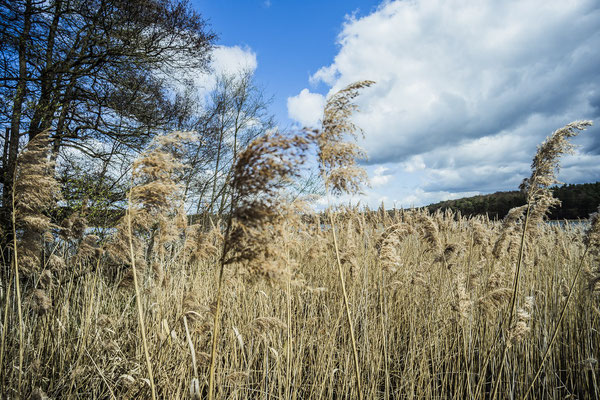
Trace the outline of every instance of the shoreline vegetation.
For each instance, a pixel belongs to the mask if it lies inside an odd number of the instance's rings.
[[[506,191],[484,195],[480,195],[435,203],[425,206],[431,213],[439,210],[443,211],[450,209],[465,216],[487,215],[490,219],[501,219],[505,217],[511,208],[526,205],[526,194],[520,191]],[[560,200],[560,204],[548,211],[547,220],[583,220],[588,218],[596,209],[600,201],[600,182],[595,183],[573,184],[566,184],[551,187],[550,189],[554,197]]]
[[[311,398],[517,398],[546,399],[600,397],[598,358],[600,317],[597,301],[600,278],[600,218],[594,213],[586,230],[572,225],[545,224],[549,210],[558,204],[551,188],[562,155],[573,151],[569,140],[592,122],[578,120],[554,132],[538,149],[532,163],[532,174],[520,185],[526,204],[512,208],[502,220],[425,209],[364,212],[350,207],[328,207],[325,221],[299,200],[289,201],[282,193],[314,145],[328,194],[356,193],[366,175],[355,162],[363,152],[350,141],[358,130],[348,119],[356,109],[352,99],[373,82],[364,81],[349,86],[327,100],[322,128],[291,135],[275,133],[258,137],[236,155],[226,212],[205,224],[188,224],[176,178],[183,166],[178,160],[193,136],[179,132],[156,138],[133,163],[127,209],[110,236],[103,238],[87,234],[84,213],[73,214],[59,226],[41,211],[55,205],[51,192],[36,191],[31,182],[45,181],[48,188],[58,188],[50,173],[49,132],[40,133],[19,155],[12,202],[12,245],[6,249],[1,274],[2,333],[0,351],[0,383],[2,398],[87,398],[110,399],[161,398],[221,399],[272,398],[306,399]]]
[[[339,205],[339,200],[357,195],[368,182],[360,161],[367,155],[356,143],[364,133],[355,123],[361,92],[371,98],[388,90],[369,79],[352,83],[325,98],[320,121],[315,126],[280,128],[271,112],[270,100],[256,80],[253,68],[237,72],[215,71],[217,37],[192,3],[184,0],[0,0],[1,69],[0,108],[3,145],[0,174],[0,399],[188,399],[192,400],[241,399],[524,399],[546,400],[600,398],[600,183],[556,187],[561,157],[576,152],[571,140],[593,124],[587,120],[574,121],[551,133],[532,156],[530,175],[514,191],[445,202],[418,209],[371,210]],[[394,104],[366,101],[370,107],[388,108]],[[579,218],[586,223],[551,222]],[[235,52],[255,53],[235,46]],[[315,201],[325,209],[316,213]],[[427,112],[437,113],[437,102]]]
[[[399,208],[397,211],[407,211],[421,209],[426,209],[432,214],[438,211],[452,211],[468,217],[484,216],[492,220],[500,220],[506,216],[511,208],[521,206],[526,203],[526,195],[520,191],[506,191],[474,196],[439,202],[416,208]],[[580,221],[587,220],[600,203],[600,182],[580,184],[565,184],[549,188],[555,197],[562,202],[550,210],[547,216],[548,221]],[[95,216],[88,218],[89,226],[105,229],[113,228],[119,219],[125,214],[125,210],[98,210]],[[51,218],[54,223],[58,223],[76,213],[75,209],[64,207],[60,207],[51,210]],[[194,224],[204,220],[218,220],[219,214],[192,214],[187,216],[189,224]],[[395,208],[386,208],[387,215],[391,216],[396,212]],[[378,211],[368,211],[367,213],[382,212]],[[328,218],[323,214],[322,219]]]

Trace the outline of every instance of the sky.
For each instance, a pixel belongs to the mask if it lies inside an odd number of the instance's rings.
[[[589,119],[596,124],[574,140],[578,147],[575,154],[563,158],[559,178],[564,183],[600,182],[600,21],[600,2],[593,0],[556,1],[552,0],[481,1],[449,0],[362,1],[230,0],[211,1],[195,0],[191,3],[204,17],[219,37],[213,59],[214,71],[254,70],[256,81],[272,99],[271,110],[282,128],[318,126],[326,97],[353,82],[367,79],[377,82],[357,99],[360,110],[352,120],[364,130],[365,137],[359,143],[370,157],[363,164],[370,176],[371,184],[357,200],[374,208],[383,201],[388,206],[405,207],[425,205],[442,200],[506,190],[516,190],[522,180],[530,174],[531,161],[539,144],[555,130],[574,120]]]

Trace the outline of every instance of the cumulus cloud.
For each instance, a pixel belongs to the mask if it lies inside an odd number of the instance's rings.
[[[311,93],[308,89],[304,88],[298,95],[287,99],[287,105],[289,117],[298,122],[303,126],[309,127],[313,127],[317,126],[322,116],[323,109],[325,102],[325,98],[323,95],[316,93]]]
[[[384,166],[380,166],[375,169],[375,173],[373,177],[371,178],[370,182],[372,187],[379,187],[388,184],[393,177],[394,176],[390,174],[386,174],[384,173],[390,169]]]
[[[593,119],[600,116],[600,28],[600,3],[594,0],[555,1],[541,0],[464,2],[459,0],[418,0],[414,1],[385,1],[373,14],[360,18],[348,17],[338,38],[339,50],[332,63],[319,69],[309,78],[312,84],[322,82],[329,86],[332,93],[355,81],[369,79],[378,82],[357,98],[362,112],[353,119],[365,130],[366,138],[361,144],[367,151],[371,165],[397,165],[395,181],[411,180],[412,186],[381,188],[369,198],[386,196],[399,201],[412,200],[418,205],[452,196],[456,193],[471,193],[515,189],[520,181],[529,174],[529,165],[539,143],[554,130],[576,119]],[[569,158],[560,176],[564,180],[581,182],[600,180],[600,129],[596,126],[582,134],[581,158]],[[290,112],[291,118],[315,121],[319,114],[311,93],[306,89],[294,98],[293,107],[302,113]]]
[[[223,46],[219,46],[214,49],[212,55],[212,60],[211,65],[215,72],[215,73],[226,74],[234,74],[242,70],[247,70],[254,71],[258,66],[256,54],[248,47],[231,46],[233,47]]]

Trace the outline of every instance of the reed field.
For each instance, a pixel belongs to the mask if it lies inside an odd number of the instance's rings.
[[[466,218],[450,211],[431,214],[425,209],[371,211],[362,207],[331,206],[318,212],[305,202],[282,194],[311,149],[317,154],[322,178],[329,195],[356,193],[365,175],[355,161],[362,151],[350,140],[358,130],[348,119],[356,109],[351,100],[372,81],[353,84],[328,100],[321,130],[260,136],[237,156],[227,210],[223,215],[185,216],[173,176],[180,167],[177,154],[190,136],[180,132],[157,139],[134,163],[126,213],[104,238],[91,235],[82,215],[73,215],[59,227],[40,211],[52,200],[44,197],[54,185],[46,172],[48,136],[40,135],[20,153],[13,198],[13,242],[3,254],[0,290],[1,320],[0,386],[2,399],[148,399],[321,399],[600,399],[600,324],[599,281],[600,221],[597,214],[586,221],[551,226],[544,218],[549,208],[557,205],[550,192],[561,155],[572,151],[569,139],[591,123],[580,120],[556,131],[540,146],[521,189],[527,193],[527,205],[512,210],[504,220],[493,221],[481,216]],[[48,192],[35,189],[44,178]]]

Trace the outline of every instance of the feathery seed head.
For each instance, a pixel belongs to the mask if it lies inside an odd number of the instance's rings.
[[[517,310],[517,316],[515,324],[509,331],[509,337],[510,343],[514,344],[522,341],[525,337],[531,330],[530,322],[534,304],[534,300],[533,296],[527,296],[524,302],[523,307]]]
[[[314,132],[318,147],[318,154],[321,171],[325,184],[333,194],[347,193],[352,194],[360,192],[361,185],[367,181],[367,173],[356,164],[357,159],[364,158],[366,155],[362,149],[354,143],[345,140],[349,137],[356,140],[358,134],[363,132],[350,119],[353,113],[357,111],[359,107],[352,101],[359,95],[359,91],[370,86],[375,83],[371,81],[361,81],[352,84],[339,91],[329,98],[325,106],[321,129]]]
[[[555,131],[540,145],[532,163],[532,174],[530,178],[524,180],[520,188],[527,193],[528,198],[528,202],[534,201],[549,187],[554,184],[559,183],[555,175],[559,168],[559,159],[564,154],[572,154],[575,146],[568,140],[575,136],[581,131],[592,125],[592,122],[588,120],[583,121],[575,121]]]
[[[393,272],[401,265],[402,261],[400,250],[402,240],[407,236],[414,233],[414,229],[406,223],[400,222],[389,227],[381,234],[377,241],[376,246],[379,252],[379,258],[381,266],[384,270]]]
[[[253,141],[240,153],[234,168],[232,184],[233,196],[232,224],[226,242],[226,254],[231,253],[224,263],[237,263],[243,265],[248,271],[269,277],[274,277],[287,273],[283,268],[283,255],[275,242],[276,238],[282,236],[282,224],[288,214],[293,212],[293,207],[289,207],[281,193],[287,181],[299,174],[299,168],[303,163],[311,138],[303,135],[287,136],[277,132],[258,137]]]
[[[600,223],[600,206],[597,212],[590,215],[590,225],[585,234],[584,239],[584,243],[588,248],[590,253],[594,258],[596,267],[593,271],[589,271],[587,275],[589,287],[592,292],[596,292],[600,290]]]
[[[550,208],[560,204],[559,200],[553,197],[549,187],[559,182],[556,177],[560,165],[560,157],[565,154],[572,154],[574,151],[574,146],[569,140],[579,134],[579,131],[584,130],[593,123],[586,120],[584,121],[575,121],[555,131],[539,146],[531,166],[532,172],[531,176],[523,181],[519,188],[527,194],[527,203],[531,206],[530,219],[533,222],[529,225],[532,231],[537,232],[537,225],[543,219]]]
[[[32,294],[33,300],[33,308],[41,315],[45,314],[52,306],[52,302],[50,298],[47,293],[43,290],[39,289],[35,289]]]
[[[45,212],[56,204],[59,197],[60,187],[54,176],[54,165],[49,156],[51,140],[48,129],[34,137],[18,155],[14,183],[14,207],[16,226],[21,233],[17,246],[21,255],[20,263],[25,274],[30,274],[41,267],[41,256],[46,232],[50,230],[53,226]],[[40,190],[41,186],[45,190]]]
[[[442,245],[439,234],[439,230],[437,225],[433,218],[425,212],[421,212],[416,215],[417,221],[420,225],[420,230],[426,242],[429,243],[431,249],[435,254],[439,254],[443,251]]]

